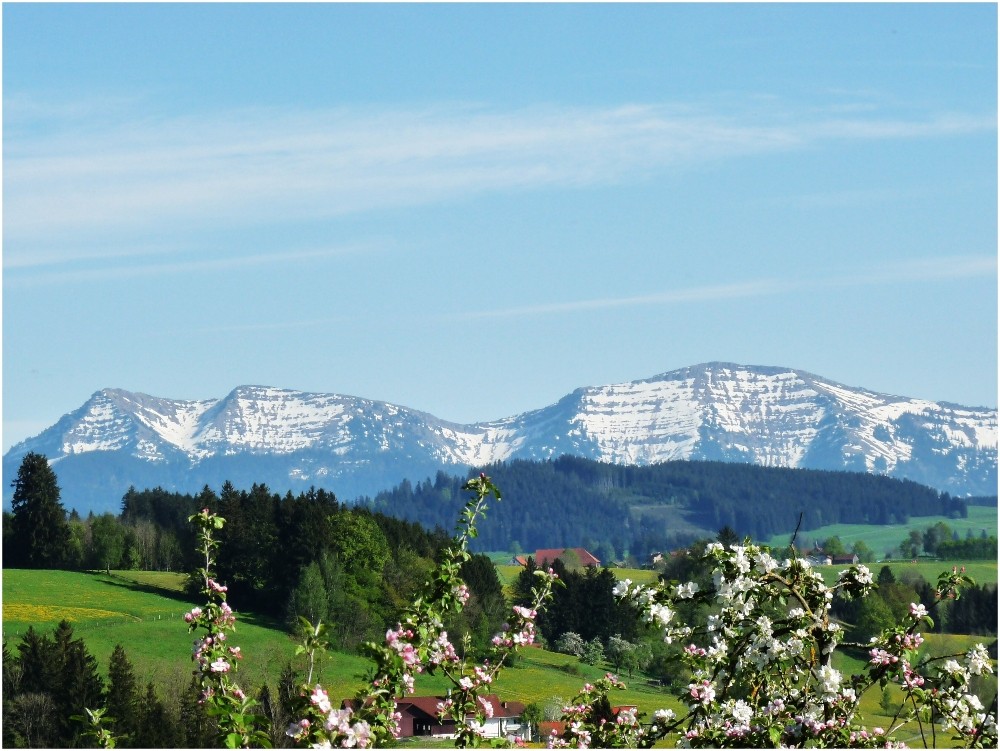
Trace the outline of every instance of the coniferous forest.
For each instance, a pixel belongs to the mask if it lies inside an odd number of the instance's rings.
[[[598,547],[620,559],[628,552],[640,559],[651,553],[681,547],[726,527],[757,540],[798,529],[805,531],[833,523],[902,524],[912,516],[936,515],[967,516],[966,501],[918,484],[871,474],[762,467],[748,464],[676,461],[641,467],[608,464],[565,455],[553,461],[537,462],[519,460],[482,467],[504,490],[504,499],[492,512],[477,541],[478,550],[505,550],[514,544],[525,551],[563,546]],[[438,473],[435,478],[412,484],[408,482],[359,502],[379,512],[396,515],[431,527],[448,525],[460,506],[460,488],[464,479]]]

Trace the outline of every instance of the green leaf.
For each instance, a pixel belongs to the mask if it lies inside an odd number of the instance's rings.
[[[774,747],[776,748],[780,746],[781,737],[782,733],[780,726],[775,725],[768,728],[769,736]]]
[[[242,745],[242,741],[243,739],[241,735],[237,733],[229,733],[226,737],[225,741],[227,748],[240,748]]]

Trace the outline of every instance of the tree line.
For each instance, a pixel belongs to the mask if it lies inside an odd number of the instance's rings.
[[[933,628],[925,629],[936,633],[946,633],[997,636],[997,612],[998,604],[996,583],[979,583],[964,590],[959,598],[941,602],[936,601],[934,587],[917,572],[906,572],[897,577],[887,565],[879,569],[876,579],[879,588],[863,599],[849,600],[838,596],[833,603],[832,613],[850,625],[849,634],[853,640],[864,642],[905,617],[912,603],[920,603],[930,610],[936,606]]]
[[[886,555],[890,558],[898,556],[906,558],[915,558],[921,554],[956,560],[995,560],[998,554],[997,539],[995,535],[988,535],[984,528],[978,537],[969,528],[963,538],[945,522],[937,522],[923,531],[911,530],[895,551],[888,551]]]
[[[144,748],[178,747],[208,739],[190,730],[205,722],[197,710],[197,693],[165,699],[151,681],[141,686],[122,646],[117,644],[110,658],[107,682],[101,677],[96,660],[81,639],[75,638],[71,624],[63,620],[50,635],[29,628],[13,650],[3,644],[3,746],[9,747],[69,748],[89,746],[84,735],[85,723],[72,718],[83,716],[86,709],[106,705],[118,720],[115,734],[123,747]]]
[[[351,650],[364,641],[380,636],[415,594],[451,539],[442,527],[432,529],[365,508],[342,505],[332,493],[319,489],[281,496],[259,483],[244,491],[226,482],[218,493],[207,487],[195,496],[157,489],[138,491],[131,487],[123,498],[121,515],[65,516],[55,475],[44,455],[29,453],[23,460],[15,480],[12,513],[4,515],[3,565],[8,568],[135,569],[193,571],[197,566],[194,530],[187,518],[206,507],[228,520],[219,536],[218,577],[242,608],[297,624],[299,615],[329,623],[335,647]],[[465,566],[473,601],[452,629],[473,634],[473,647],[484,645],[503,619],[503,588],[489,559],[478,555]]]

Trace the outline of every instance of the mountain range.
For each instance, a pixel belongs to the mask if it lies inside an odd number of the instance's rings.
[[[631,382],[577,389],[550,406],[495,421],[459,425],[414,409],[365,398],[244,385],[220,399],[192,401],[162,398],[111,388],[98,391],[80,407],[37,436],[13,446],[2,459],[4,476],[12,479],[27,452],[45,453],[57,474],[65,506],[83,512],[119,511],[121,497],[130,485],[196,493],[206,484],[216,490],[228,479],[238,488],[261,482],[278,491],[323,487],[345,500],[373,494],[407,479],[418,480],[442,471],[463,475],[469,468],[511,459],[549,459],[565,454],[614,463],[643,465],[677,459],[730,461],[782,467],[869,472],[914,481],[953,495],[995,495],[997,491],[997,410],[888,395],[844,385],[792,368],[713,363],[694,366]],[[3,501],[8,508],[11,492],[8,481]]]

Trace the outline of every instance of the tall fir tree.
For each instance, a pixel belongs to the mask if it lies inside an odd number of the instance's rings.
[[[19,693],[44,692],[51,689],[58,675],[59,666],[56,661],[56,653],[52,639],[46,634],[41,634],[30,625],[18,645],[18,661],[20,669]]]
[[[145,697],[140,697],[138,712],[137,731],[132,745],[136,748],[174,748],[179,747],[183,744],[184,740],[177,723],[155,691],[154,682],[147,682]]]
[[[178,745],[187,748],[209,748],[215,741],[216,723],[206,713],[205,706],[201,703],[202,691],[196,674],[189,684],[180,701],[180,727],[178,731],[179,735],[184,741]]]
[[[107,715],[115,721],[111,731],[118,739],[119,745],[126,748],[133,747],[142,747],[136,745],[137,737],[139,700],[137,683],[133,668],[122,645],[117,643],[109,659],[108,688],[105,706],[107,710]]]
[[[13,545],[9,558],[5,559],[5,565],[26,568],[58,568],[63,564],[70,538],[70,532],[64,509],[60,501],[60,492],[55,475],[44,455],[29,452],[23,459],[12,485],[14,489],[12,501],[12,534],[9,543]]]
[[[102,706],[104,699],[104,685],[98,670],[97,660],[86,647],[82,639],[74,639],[72,628],[66,621],[62,621],[56,629],[55,642],[59,671],[52,693],[59,715],[60,746],[78,747],[85,742],[86,725],[70,718],[85,715],[85,709]]]

